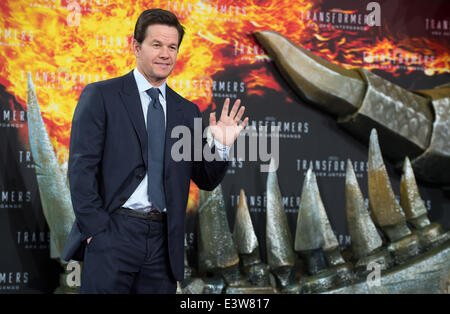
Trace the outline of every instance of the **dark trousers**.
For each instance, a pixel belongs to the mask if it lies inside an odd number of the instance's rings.
[[[150,221],[128,216],[129,215],[114,213],[111,217],[108,229],[94,236],[86,248],[82,272],[80,293],[127,293],[176,293],[176,281],[173,276],[170,267],[166,230],[167,226],[165,222]]]

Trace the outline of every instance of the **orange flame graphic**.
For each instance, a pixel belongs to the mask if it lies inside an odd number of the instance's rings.
[[[272,75],[267,72],[267,68],[264,67],[256,70],[252,70],[244,80],[249,91],[246,93],[249,95],[257,95],[262,96],[264,93],[264,89],[272,89],[276,91],[281,91],[282,89],[278,83],[277,83]]]

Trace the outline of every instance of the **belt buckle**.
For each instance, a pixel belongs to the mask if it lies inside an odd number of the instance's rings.
[[[150,209],[149,213],[158,214],[162,213],[161,212],[161,211],[156,208],[155,206],[151,205],[150,204]]]

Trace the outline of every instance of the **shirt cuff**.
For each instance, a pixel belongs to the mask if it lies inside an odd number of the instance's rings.
[[[221,154],[222,158],[224,161],[228,161],[229,153],[232,145],[228,146],[226,146],[224,145],[214,138],[213,139],[215,147],[216,145],[216,150]]]

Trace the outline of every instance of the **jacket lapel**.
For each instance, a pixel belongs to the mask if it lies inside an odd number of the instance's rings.
[[[168,168],[170,165],[169,163],[171,159],[171,149],[177,138],[171,138],[172,129],[178,125],[183,124],[183,109],[182,98],[175,93],[169,86],[166,86],[166,112],[167,118],[165,140],[165,155],[164,157],[166,174]]]
[[[138,136],[141,148],[142,156],[144,162],[146,167],[148,162],[148,150],[147,148],[148,144],[147,132],[141,103],[139,93],[136,82],[133,75],[133,71],[124,76],[123,88],[120,94],[124,106]]]
[[[148,142],[147,133],[142,107],[136,82],[133,75],[133,71],[124,76],[123,88],[120,94],[123,104],[133,125],[139,139],[143,160],[147,169],[148,163]],[[176,139],[171,139],[171,132],[174,127],[183,123],[183,111],[182,98],[175,93],[169,86],[166,86],[166,120],[165,147],[165,168],[169,167],[171,148]]]

